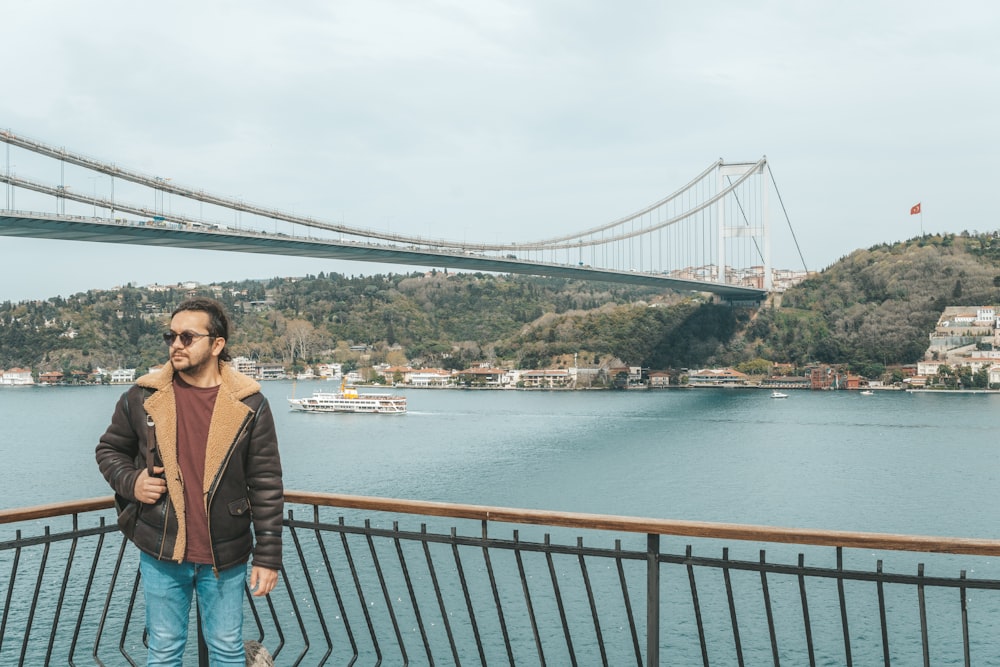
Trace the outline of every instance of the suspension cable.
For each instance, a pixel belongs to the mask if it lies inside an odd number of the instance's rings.
[[[768,162],[767,168],[777,196],[788,225],[794,243],[799,255],[804,270],[808,273],[808,269],[800,248],[796,235],[789,219],[774,177]]]

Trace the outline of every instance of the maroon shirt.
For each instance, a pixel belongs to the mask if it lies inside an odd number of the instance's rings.
[[[207,440],[213,411],[219,387],[202,388],[189,385],[176,373],[173,379],[177,419],[177,441],[178,461],[183,481],[186,512],[186,546],[185,561],[202,564],[214,564],[212,554],[208,525],[204,479]]]

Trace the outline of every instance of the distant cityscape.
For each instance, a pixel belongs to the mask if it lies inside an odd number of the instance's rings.
[[[946,307],[929,337],[929,344],[923,360],[893,369],[894,381],[862,377],[836,365],[814,364],[799,370],[790,364],[772,363],[768,372],[755,375],[728,368],[651,370],[636,366],[607,367],[574,365],[568,368],[526,369],[505,369],[483,364],[460,370],[375,364],[345,373],[340,363],[309,364],[302,372],[292,373],[281,363],[262,362],[243,356],[234,358],[232,362],[237,370],[258,380],[337,381],[347,384],[371,384],[418,388],[549,389],[580,389],[597,388],[652,389],[672,387],[758,387],[778,389],[844,390],[867,389],[921,389],[931,387],[953,389],[1000,389],[1000,319],[997,306]],[[78,372],[67,378],[61,371],[46,371],[35,374],[25,367],[0,371],[0,386],[62,385],[71,384],[132,384],[140,373],[136,368],[94,369],[90,373]],[[367,345],[354,345],[352,351],[365,353]],[[153,366],[143,372],[155,372],[160,366]]]

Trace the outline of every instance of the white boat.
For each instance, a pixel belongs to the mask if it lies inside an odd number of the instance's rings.
[[[779,399],[783,399],[788,397],[788,394],[783,393],[778,391],[773,391],[771,394],[771,398]]]
[[[865,396],[871,396],[875,393],[874,392],[870,390],[862,390],[861,392],[860,390],[860,395]]]
[[[404,396],[382,393],[359,393],[356,388],[342,385],[339,392],[314,392],[311,396],[302,398],[288,398],[292,410],[307,412],[341,413],[406,414],[407,402]]]

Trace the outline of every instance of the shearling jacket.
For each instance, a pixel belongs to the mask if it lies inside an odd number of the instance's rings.
[[[222,380],[209,427],[203,490],[206,504],[215,571],[246,561],[252,551],[254,565],[276,570],[281,567],[283,498],[280,460],[272,414],[258,383],[221,363]],[[118,501],[134,502],[139,512],[133,528],[122,526],[128,537],[143,551],[161,560],[184,561],[186,542],[184,481],[178,463],[176,417],[172,367],[168,362],[160,370],[140,377],[118,400],[110,425],[95,448],[99,469],[114,490]],[[153,505],[135,502],[134,483],[145,466],[149,433],[147,416],[152,420],[155,431],[154,465],[163,467],[168,491]]]

